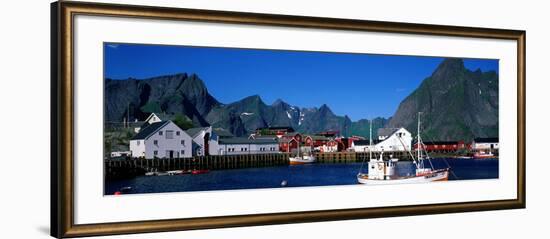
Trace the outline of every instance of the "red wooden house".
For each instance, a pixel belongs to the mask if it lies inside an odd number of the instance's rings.
[[[299,144],[300,146],[302,143],[302,135],[298,133],[286,133],[279,138],[279,148],[281,152],[292,152],[293,149],[297,149]]]
[[[424,149],[429,152],[437,152],[442,153],[455,152],[459,150],[468,149],[469,145],[465,144],[464,141],[430,141],[428,142],[423,142],[424,144]],[[414,144],[414,149],[418,149],[418,144]]]

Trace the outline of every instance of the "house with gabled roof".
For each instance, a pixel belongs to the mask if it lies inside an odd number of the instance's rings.
[[[366,152],[372,148],[373,151],[380,152],[384,151],[388,152],[403,151],[410,151],[412,146],[412,135],[409,131],[404,128],[382,128],[378,130],[378,139],[373,140],[373,145],[369,148],[369,140],[357,140],[352,142],[352,148],[357,152]]]
[[[144,120],[142,125],[138,127],[135,127],[134,130],[135,133],[139,133],[140,130],[145,128],[150,125],[154,123],[163,121],[164,120],[168,120],[168,118],[166,114],[156,113],[152,113]]]
[[[170,120],[153,122],[140,130],[130,141],[130,149],[132,157],[137,158],[144,158],[148,159],[159,158],[188,158],[192,157],[192,138],[183,130]]]
[[[199,127],[191,128],[186,130],[187,134],[192,138],[192,155],[195,156],[206,156],[210,155],[210,147],[209,147],[213,132],[212,131],[212,127],[210,126],[208,127]]]

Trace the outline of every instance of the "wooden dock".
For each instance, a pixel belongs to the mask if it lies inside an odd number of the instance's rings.
[[[176,170],[181,170],[185,171],[192,170],[224,170],[229,169],[252,168],[280,166],[289,165],[289,159],[292,155],[289,153],[277,153],[275,154],[253,154],[213,156],[198,156],[191,158],[181,158],[163,159],[157,158],[153,159],[135,158],[125,158],[104,160],[104,172],[107,179],[131,178],[136,176],[143,175],[147,172],[156,172]],[[364,160],[368,161],[369,153],[347,152],[332,152],[330,153],[314,153],[318,163],[358,163]],[[397,152],[389,153],[387,152],[383,154],[386,158],[392,155],[401,159],[399,160],[411,160],[406,152]],[[373,152],[373,157],[379,157],[379,154]]]
[[[177,170],[181,170],[185,171],[192,170],[221,170],[228,169],[251,168],[268,167],[285,165],[289,164],[288,158],[291,156],[287,153],[279,153],[275,154],[252,154],[234,155],[212,156],[198,156],[191,158],[182,158],[162,159],[158,158],[152,159],[137,158],[113,159],[104,161],[104,172],[107,179],[127,178],[145,174],[147,172],[155,172]]]

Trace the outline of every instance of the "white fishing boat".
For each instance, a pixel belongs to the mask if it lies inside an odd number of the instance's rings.
[[[310,151],[309,154],[300,154],[300,146],[298,142],[297,153],[298,154],[294,157],[290,157],[289,160],[290,165],[297,165],[314,163],[316,160],[316,159]]]
[[[475,153],[473,157],[475,159],[483,159],[496,158],[496,156],[494,156],[492,152],[488,151],[479,151]]]
[[[434,169],[428,156],[424,157],[422,147],[419,145],[423,145],[421,136],[420,135],[420,112],[418,118],[418,126],[417,139],[419,147],[417,147],[417,155],[416,157],[409,151],[411,157],[416,168],[415,175],[400,176],[396,174],[395,170],[396,164],[396,160],[391,158],[389,159],[384,159],[382,151],[378,159],[372,158],[372,122],[371,120],[370,133],[368,173],[362,173],[363,163],[357,177],[358,182],[362,184],[371,185],[405,184],[414,183],[422,183],[438,181],[444,181],[448,180],[449,172],[450,168],[440,169]],[[424,162],[428,161],[431,167],[425,167]]]

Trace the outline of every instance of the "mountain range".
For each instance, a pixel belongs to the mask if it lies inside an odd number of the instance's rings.
[[[152,112],[161,112],[171,116],[184,116],[193,122],[195,126],[211,126],[225,129],[237,136],[244,136],[260,127],[290,126],[299,132],[314,133],[331,130],[338,130],[343,136],[358,135],[368,137],[369,131],[369,121],[365,119],[353,121],[347,116],[336,115],[326,104],[309,108],[291,105],[280,99],[269,105],[264,102],[259,95],[249,96],[233,103],[223,104],[210,94],[204,83],[196,74],[181,74],[161,76],[145,79],[105,79],[105,122],[121,122],[129,116],[130,120],[138,119],[142,120]],[[376,137],[376,129],[384,127],[406,127],[410,132],[416,131],[416,112],[424,112],[424,124],[426,133],[434,140],[442,140],[471,139],[475,137],[498,137],[498,75],[494,72],[471,71],[465,68],[462,59],[446,59],[437,68],[431,76],[425,79],[417,89],[402,101],[393,117],[388,119],[380,117],[373,119],[373,136]]]

